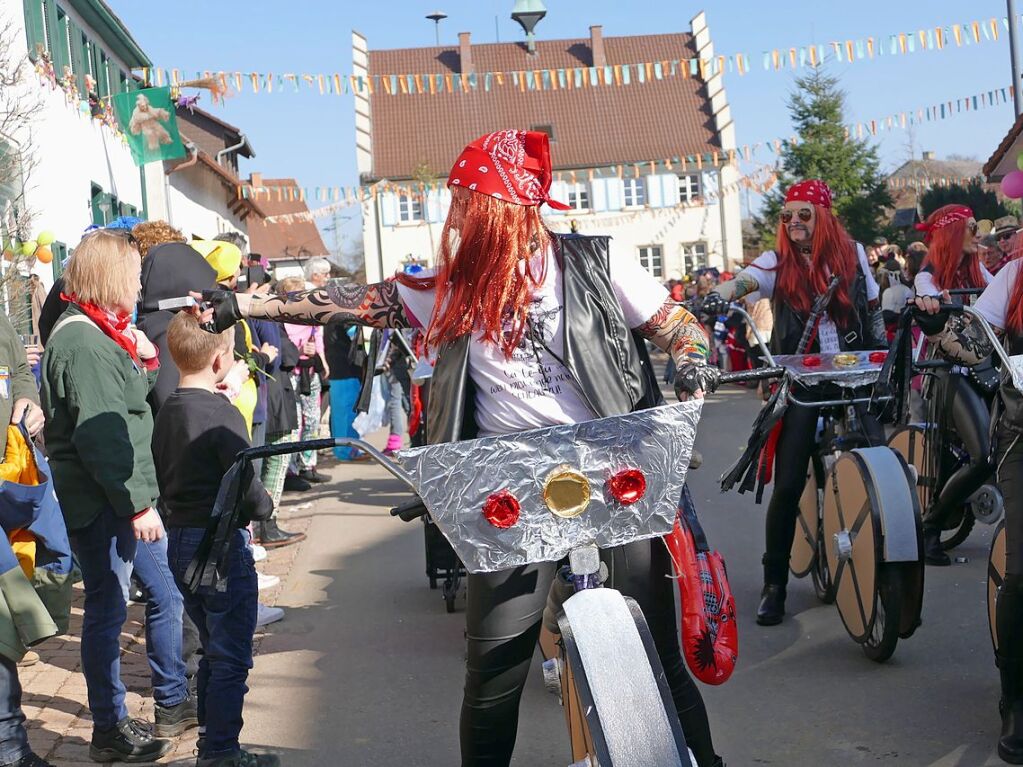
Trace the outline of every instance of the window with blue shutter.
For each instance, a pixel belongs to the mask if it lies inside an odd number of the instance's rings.
[[[45,15],[46,11],[43,0],[24,0],[24,12],[27,46],[30,58],[34,61],[37,56],[37,46],[41,46],[44,51],[50,49],[46,27],[47,23]]]
[[[663,196],[663,188],[660,176],[654,175],[648,175],[643,178],[646,185],[646,194],[647,204],[651,207],[659,208],[664,207],[665,203]],[[672,200],[671,204],[675,204]]]
[[[51,42],[51,56],[55,71],[58,78],[63,78],[65,68],[73,66],[69,39],[69,21],[65,12],[58,6],[54,6],[53,12],[49,17],[53,20]]]
[[[55,241],[50,246],[53,257],[51,264],[54,282],[63,274],[64,266],[68,256],[68,248],[63,242]]]
[[[616,177],[605,179],[607,194],[607,209],[610,211],[620,211],[624,206],[624,192],[622,180]]]
[[[607,179],[595,178],[590,182],[590,208],[595,212],[602,212],[608,210]]]
[[[564,201],[572,211],[579,212],[584,212],[590,209],[589,187],[583,183],[567,184],[566,195]]]
[[[677,205],[679,201],[679,181],[675,174],[670,173],[659,175],[662,187],[662,198],[664,207],[673,207]]]
[[[702,173],[687,173],[681,174],[678,178],[678,201],[684,203],[691,202],[703,196]]]
[[[398,217],[397,195],[393,193],[387,192],[378,195],[381,220],[382,225],[392,227],[396,225]]]
[[[621,181],[624,207],[629,208],[636,208],[645,206],[647,201],[646,188],[646,184],[644,178],[626,178]]]

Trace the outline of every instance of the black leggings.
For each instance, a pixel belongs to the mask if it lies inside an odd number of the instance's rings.
[[[765,584],[786,586],[789,573],[789,562],[799,511],[799,501],[805,487],[810,459],[817,448],[815,436],[820,412],[818,407],[803,407],[790,404],[783,417],[780,437],[776,446],[774,466],[774,488],[766,514],[765,551],[763,559]],[[883,430],[878,421],[861,406],[856,406],[857,415],[871,445],[884,444]],[[797,397],[805,400],[805,391],[796,390]]]
[[[987,481],[992,471],[990,464],[990,411],[988,402],[966,376],[951,372],[943,382],[943,394],[937,394],[951,422],[969,457],[969,461],[954,472],[944,484],[940,494],[927,514],[924,527],[940,530],[953,513],[965,503],[967,499]],[[942,460],[948,460],[949,456],[941,455]]]
[[[462,767],[508,767],[512,755],[517,731],[519,701],[539,636],[543,611],[556,568],[555,563],[542,563],[499,572],[468,576],[467,632],[468,648],[465,688],[460,724]],[[700,767],[711,767],[715,758],[707,716],[700,692],[686,671],[678,639],[679,621],[675,609],[671,559],[663,541],[654,537],[601,553],[610,573],[609,586],[636,600],[644,613],[660,657],[689,748],[694,752]]]

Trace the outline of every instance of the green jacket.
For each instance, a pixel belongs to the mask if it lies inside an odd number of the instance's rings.
[[[7,438],[6,428],[12,416],[14,402],[25,397],[38,404],[39,398],[35,378],[28,363],[24,348],[18,335],[6,315],[0,314],[0,460],[2,462]]]
[[[43,357],[42,406],[46,416],[45,437],[54,483],[69,531],[86,527],[105,509],[111,508],[117,516],[130,517],[156,503],[158,488],[151,448],[153,417],[146,398],[156,379],[156,371],[139,370],[129,355],[92,322],[77,321],[62,327],[72,317],[85,315],[76,305],[70,305],[51,335]]]

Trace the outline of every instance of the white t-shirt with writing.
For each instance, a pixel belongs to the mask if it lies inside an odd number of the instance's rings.
[[[1006,329],[1010,298],[1021,268],[1023,268],[1023,259],[1014,259],[1001,269],[989,283],[983,294],[977,299],[973,307],[990,324],[997,329]]]
[[[484,342],[478,335],[470,345],[469,358],[470,374],[476,390],[476,418],[480,436],[493,436],[556,425],[581,422],[599,417],[586,404],[568,369],[544,348],[540,340],[531,341],[528,330],[509,360],[498,344]],[[629,326],[636,329],[656,314],[668,298],[668,291],[636,261],[611,258],[610,282]],[[563,275],[556,258],[549,252],[534,258],[534,264],[541,258],[547,258],[546,280],[534,295],[529,314],[533,328],[557,357],[564,359],[563,306]],[[435,290],[420,291],[398,284],[399,293],[411,321],[424,328],[430,324],[435,308]],[[418,276],[433,276],[435,270],[426,270]]]
[[[776,283],[778,258],[774,251],[766,251],[742,270],[755,278],[759,285],[759,295],[765,298],[773,298]],[[839,335],[837,327],[829,315],[825,314],[818,325],[817,334],[821,353],[835,353],[841,351]],[[858,242],[856,246],[860,267],[866,279],[867,301],[878,300],[880,290],[869,264],[863,247]]]

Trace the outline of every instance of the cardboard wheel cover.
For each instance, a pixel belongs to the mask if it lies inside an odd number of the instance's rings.
[[[880,524],[876,493],[862,456],[854,451],[841,454],[826,476],[823,512],[823,530],[826,553],[836,592],[835,602],[847,631],[856,642],[863,643],[870,636],[876,616],[879,561]],[[847,556],[839,557],[835,541],[839,534],[848,541]]]
[[[1005,524],[1003,519],[997,526],[993,537],[989,556],[987,574],[987,602],[990,634],[993,648],[997,653],[998,647],[995,626],[996,603],[998,591],[1004,579],[1006,563],[1006,551]]]
[[[926,510],[936,477],[929,476],[926,464],[926,452],[928,437],[928,432],[926,428],[917,424],[912,424],[901,427],[893,433],[887,445],[900,454],[908,465],[914,468],[917,474],[916,488],[921,508]]]
[[[802,578],[809,574],[816,563],[817,541],[820,531],[819,508],[819,494],[816,471],[811,459],[807,474],[807,480],[799,502],[799,513],[796,519],[796,529],[790,556],[790,570],[795,577]]]

